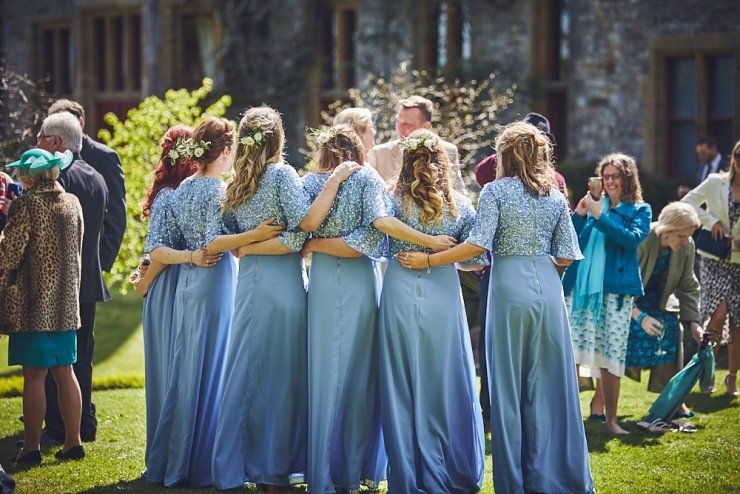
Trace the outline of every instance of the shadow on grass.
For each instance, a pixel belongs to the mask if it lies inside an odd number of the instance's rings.
[[[608,432],[603,422],[585,421],[584,424],[589,452],[594,453],[607,452],[607,444],[615,439],[624,445],[642,448],[658,445],[660,435],[648,433],[637,427],[634,421],[624,421],[624,417],[619,417],[619,423],[631,434],[627,435],[616,435]]]
[[[720,394],[709,395],[701,393],[691,393],[686,399],[686,404],[694,411],[700,413],[710,413],[730,408],[735,408],[740,406],[737,397],[730,396],[724,393]]]
[[[140,493],[173,493],[172,487],[165,487],[160,484],[154,484],[148,483],[143,479],[137,479],[135,480],[118,482],[114,484],[105,486],[100,486],[79,492],[79,494],[119,494],[123,492]],[[214,488],[194,488],[184,484],[176,487],[178,494],[194,493],[203,494],[223,492],[234,493],[256,493],[258,492],[255,486],[245,486],[223,491],[217,490]],[[296,492],[305,492],[301,490]]]

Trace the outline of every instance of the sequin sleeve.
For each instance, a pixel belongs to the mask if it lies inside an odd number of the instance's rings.
[[[550,255],[564,259],[579,260],[584,258],[579,247],[578,238],[564,196],[560,195],[561,200],[557,202],[560,209],[560,213],[552,235]]]
[[[459,216],[458,220],[461,225],[460,233],[457,237],[458,242],[463,242],[468,238],[475,223],[476,217],[475,210],[467,199],[463,200],[457,199],[457,211]],[[468,265],[488,265],[489,263],[488,258],[485,252],[484,252],[479,255],[462,262],[459,264]]]
[[[379,260],[383,258],[386,250],[385,241],[385,235],[372,226],[367,227],[360,227],[356,229],[349,234],[341,237],[351,248],[374,260]]]
[[[386,207],[384,187],[384,183],[378,174],[373,170],[369,170],[373,173],[366,173],[367,180],[363,189],[362,208],[363,206],[362,222],[363,226],[370,226],[374,220],[390,215]]]
[[[237,217],[233,209],[227,209],[223,211],[221,220],[223,229],[225,234],[237,234],[241,233]]]
[[[498,225],[499,217],[499,209],[493,186],[494,182],[486,184],[479,197],[478,207],[474,224],[466,241],[490,251],[493,251],[493,243]]]
[[[286,228],[288,231],[295,230],[308,213],[310,205],[308,198],[300,178],[294,168],[289,165],[282,165],[278,189],[279,202],[287,221]]]
[[[218,236],[227,232],[224,226],[222,212],[222,205],[226,197],[226,189],[225,184],[219,182],[217,186],[215,200],[207,202],[204,206],[206,209],[206,223],[207,227],[204,246],[209,243]]]
[[[159,247],[165,246],[172,248],[180,248],[181,242],[181,235],[173,214],[171,208],[171,203],[174,192],[173,188],[160,190],[152,203],[150,217],[149,230],[146,238],[144,252],[149,253]]]

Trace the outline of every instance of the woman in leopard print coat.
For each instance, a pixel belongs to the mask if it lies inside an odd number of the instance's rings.
[[[78,198],[66,192],[56,181],[62,166],[71,162],[71,155],[52,154],[36,148],[25,152],[20,161],[7,165],[19,169],[19,177],[28,192],[14,200],[9,209],[8,220],[0,246],[0,269],[4,271],[0,285],[0,332],[10,334],[8,363],[23,366],[24,385],[23,402],[24,426],[24,446],[14,461],[20,463],[41,464],[40,445],[42,420],[46,409],[44,382],[49,369],[57,383],[62,414],[67,432],[64,447],[56,454],[59,459],[78,459],[84,457],[79,435],[81,411],[80,389],[72,368],[76,358],[76,330],[80,325],[78,299],[81,263],[80,258],[83,229],[82,211]]]

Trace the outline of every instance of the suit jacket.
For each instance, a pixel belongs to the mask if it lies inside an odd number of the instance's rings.
[[[100,252],[100,260],[102,271],[110,271],[120,248],[126,227],[127,216],[124,177],[121,161],[116,152],[107,146],[94,140],[88,136],[84,135],[80,154],[82,159],[102,175],[108,190],[108,198],[107,209],[105,214]]]
[[[729,162],[722,154],[718,154],[712,162],[708,163],[700,163],[699,169],[697,173],[697,184],[703,182],[710,174],[714,173],[718,173],[729,169]],[[716,163],[716,169],[714,169],[712,165]]]
[[[660,309],[665,310],[671,294],[675,294],[679,301],[680,321],[701,321],[699,309],[700,293],[699,283],[694,273],[695,248],[693,239],[689,238],[689,244],[677,251],[671,253],[666,281],[660,300]],[[643,283],[646,287],[653,273],[654,268],[661,251],[660,237],[655,231],[658,222],[651,224],[651,230],[647,237],[638,248],[638,255]]]
[[[108,192],[103,176],[83,160],[79,153],[74,153],[74,160],[68,168],[62,171],[58,181],[66,191],[76,196],[82,208],[84,223],[84,234],[82,248],[82,263],[80,293],[80,302],[87,303],[110,300],[110,295],[103,279],[100,258],[100,247],[108,197]]]
[[[396,139],[385,143],[377,145],[370,149],[367,155],[367,161],[372,167],[376,169],[382,178],[388,183],[392,183],[397,177],[400,172],[402,164],[402,150],[400,144],[400,140]],[[451,164],[450,175],[450,183],[454,189],[463,194],[467,193],[462,177],[460,167],[457,147],[453,144],[446,141],[442,140],[443,145],[447,153]]]
[[[51,181],[39,183],[11,203],[8,215],[8,221],[0,247],[0,268],[5,271],[0,284],[0,332],[9,333],[17,332],[64,331],[77,329],[80,325],[79,306],[80,257],[83,234],[83,220],[81,207],[77,197],[67,193],[58,183]]]
[[[729,214],[728,207],[730,184],[729,174],[719,174],[715,173],[709,175],[706,180],[690,191],[682,199],[682,201],[691,204],[696,211],[702,223],[704,229],[711,230],[714,225],[718,220],[728,233],[731,231],[733,225],[729,225]]]

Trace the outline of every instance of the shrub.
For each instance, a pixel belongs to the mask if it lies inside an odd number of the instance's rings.
[[[108,277],[110,283],[119,283],[119,288],[124,293],[128,284],[119,282],[126,279],[131,271],[136,268],[143,251],[145,239],[148,229],[148,221],[142,217],[140,205],[145,196],[152,179],[152,172],[159,156],[159,141],[168,128],[177,124],[194,126],[204,115],[222,117],[231,103],[231,97],[227,95],[222,96],[204,110],[200,107],[213,88],[213,81],[204,78],[202,87],[190,92],[184,89],[166,91],[163,99],[153,96],[146,97],[137,107],[127,111],[127,117],[123,122],[113,113],[105,114],[105,121],[112,128],[101,130],[98,134],[101,140],[118,152],[123,165],[126,184],[126,195],[128,224],[117,259]]]

